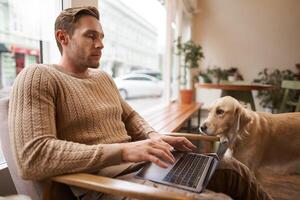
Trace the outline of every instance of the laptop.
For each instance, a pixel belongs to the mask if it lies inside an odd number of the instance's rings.
[[[223,157],[228,147],[228,141],[223,141],[219,143],[219,147],[216,153],[206,154],[194,153],[190,153],[175,151],[173,152],[176,162],[165,169],[160,167],[153,163],[148,163],[141,169],[137,172],[136,177],[138,178],[145,179],[171,186],[176,187],[194,192],[200,193],[206,187],[214,172],[219,162]]]

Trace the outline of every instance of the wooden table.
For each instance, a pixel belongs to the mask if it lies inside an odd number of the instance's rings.
[[[221,96],[231,96],[235,98],[240,101],[243,101],[247,103],[250,103],[252,110],[256,111],[255,107],[254,100],[252,93],[252,90],[272,90],[274,87],[272,85],[254,84],[246,84],[226,83],[216,84],[212,83],[196,83],[195,86],[196,88],[215,89],[221,89],[222,91]]]

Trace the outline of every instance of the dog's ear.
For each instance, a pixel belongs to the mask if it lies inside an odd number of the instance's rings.
[[[237,115],[236,121],[237,121],[236,125],[235,129],[236,127],[236,132],[237,132],[246,125],[252,120],[252,118],[248,110],[244,108],[241,106],[239,106],[236,110],[236,117]]]
[[[247,107],[247,102],[241,101],[239,101],[239,103],[242,107],[246,109]]]

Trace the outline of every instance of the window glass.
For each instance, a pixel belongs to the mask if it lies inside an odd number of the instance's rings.
[[[23,69],[31,64],[41,62],[41,51],[40,47],[42,43],[45,47],[49,47],[51,42],[53,44],[54,39],[49,38],[54,38],[53,31],[54,18],[60,10],[59,11],[60,0],[52,1],[26,0],[27,1],[19,0],[0,0],[0,79],[0,97],[6,96],[19,72]],[[48,61],[51,61],[47,55],[49,54],[49,49],[44,49]]]
[[[0,98],[9,96],[12,86],[17,75],[26,67],[34,63],[41,63],[41,52],[43,52],[43,58],[45,62],[52,63],[56,61],[58,52],[54,39],[54,30],[53,30],[55,18],[60,11],[61,1],[59,0],[44,1],[36,0],[0,0]],[[0,152],[0,163],[4,162],[5,160],[1,151]],[[43,47],[43,51],[41,51],[40,47]]]
[[[161,102],[161,95],[163,92],[163,84],[161,79],[163,70],[163,62],[165,27],[165,21],[166,15],[164,6],[159,1],[151,0],[135,1],[137,0],[99,0],[99,4],[101,21],[105,34],[103,55],[101,59],[101,68],[105,70],[115,78],[125,74],[135,73],[146,74],[160,78],[152,87],[140,84],[128,88],[127,94],[131,95],[131,90],[136,90],[134,96],[124,96],[130,105],[131,105],[138,111],[144,111],[153,105],[159,105]],[[57,63],[60,56],[55,42],[53,26],[55,18],[61,10],[61,0],[42,1],[40,0],[0,0],[0,98],[8,96],[15,79],[18,74],[32,63]],[[0,152],[0,163],[4,160],[1,150]]]
[[[105,34],[104,43],[103,55],[100,62],[100,67],[112,75],[119,89],[128,103],[139,112],[154,107],[151,105],[158,105],[162,102],[163,86],[163,81],[161,80],[163,69],[163,59],[165,39],[165,27],[166,11],[164,6],[159,1],[153,0],[145,0],[141,1],[131,0],[99,0],[100,16],[100,20]],[[127,84],[125,79],[119,79],[117,78],[126,74],[141,74],[153,76],[158,78],[157,84],[153,87],[149,87],[150,78],[139,77],[131,78],[129,80],[140,80],[140,85]]]

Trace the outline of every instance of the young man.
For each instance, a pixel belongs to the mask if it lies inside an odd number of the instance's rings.
[[[9,108],[9,125],[12,144],[19,172],[24,179],[40,180],[53,176],[68,173],[100,170],[110,176],[124,175],[123,179],[138,181],[131,176],[132,169],[137,169],[135,164],[144,161],[150,161],[162,167],[167,167],[167,163],[174,163],[174,158],[170,151],[174,148],[184,151],[192,151],[196,147],[185,138],[164,136],[152,129],[120,96],[112,78],[103,71],[97,70],[103,47],[102,42],[104,35],[99,19],[99,14],[97,9],[93,7],[68,8],[58,16],[55,23],[55,37],[62,56],[60,62],[56,65],[37,64],[24,69],[17,78],[14,85]],[[234,198],[243,199],[270,199],[269,195],[263,191],[250,174],[247,168],[237,161],[232,159],[224,159],[209,184],[208,188],[218,192],[223,192]],[[173,188],[180,192],[186,192]]]

